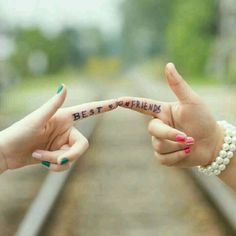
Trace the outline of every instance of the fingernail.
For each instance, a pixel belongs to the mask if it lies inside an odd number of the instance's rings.
[[[49,168],[51,163],[48,161],[42,161],[41,164]]]
[[[187,137],[186,139],[186,143],[187,145],[191,145],[194,144],[194,139],[191,137]]]
[[[57,90],[57,94],[59,94],[63,89],[63,85],[62,84],[58,86]]]
[[[42,154],[37,152],[33,152],[32,155],[33,158],[40,159],[42,158]]]
[[[66,158],[63,158],[61,161],[61,165],[64,165],[70,161]]]
[[[184,149],[184,151],[187,155],[188,154],[191,152],[191,148],[189,147],[188,147]]]
[[[181,142],[185,142],[186,138],[187,137],[181,134],[177,134],[179,135],[176,135],[176,141]]]

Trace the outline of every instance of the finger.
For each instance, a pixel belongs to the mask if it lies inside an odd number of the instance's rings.
[[[193,102],[194,103],[199,102],[200,98],[199,97],[192,89],[182,77],[178,72],[175,67],[173,63],[168,63],[165,68],[165,75],[168,82],[172,90],[178,98],[180,102],[189,103]]]
[[[57,93],[48,101],[44,104],[38,109],[29,115],[29,118],[32,119],[35,125],[41,125],[46,122],[55,114],[57,110],[61,107],[65,100],[67,91],[66,92],[66,88],[64,84],[62,84],[62,85],[58,87]]]
[[[93,102],[88,103],[66,108],[66,113],[70,119],[74,121],[81,120],[88,117],[106,112],[116,109],[118,107],[117,100],[115,99],[111,99],[109,100]]]
[[[51,163],[47,161],[42,161],[41,163],[43,167],[44,167],[50,170],[51,171],[56,172],[60,172],[70,169],[72,167],[72,163],[70,162],[67,163],[63,165]]]
[[[58,156],[57,161],[58,164],[63,164],[68,162],[69,161],[73,161],[82,155],[88,148],[89,144],[87,140],[76,128],[72,127],[70,134],[69,139],[70,148],[68,149],[62,154]]]
[[[69,146],[67,145],[63,145],[60,149],[60,150],[53,151],[43,150],[36,150],[32,153],[32,157],[37,160],[42,161],[47,161],[51,163],[57,163],[57,158],[65,153],[66,153],[66,152],[69,148]]]
[[[159,153],[160,154],[166,154],[182,150],[185,148],[194,144],[193,138],[189,137],[187,138],[186,142],[177,142],[166,140],[158,139],[153,136],[152,137],[152,145],[155,151]]]
[[[127,108],[144,114],[149,115],[153,117],[159,117],[161,112],[165,111],[166,109],[165,104],[167,103],[156,101],[151,99],[135,97],[121,97],[119,98],[118,99],[118,105],[121,107]]]
[[[181,131],[180,131],[165,124],[159,119],[153,119],[149,122],[148,129],[149,133],[153,136],[158,139],[175,141],[184,143],[185,141],[186,143],[187,136],[186,134]]]
[[[183,150],[182,150],[175,152],[166,154],[162,154],[155,152],[154,153],[156,157],[157,157],[161,164],[168,166],[171,166],[176,165],[180,162],[188,158],[191,153],[191,147],[187,147]]]

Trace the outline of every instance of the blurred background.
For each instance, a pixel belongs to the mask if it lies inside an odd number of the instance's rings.
[[[104,99],[115,96],[126,95],[145,96],[163,100],[174,100],[173,96],[165,84],[163,73],[166,62],[173,62],[184,77],[205,99],[217,117],[236,122],[235,89],[236,75],[236,0],[88,0],[84,1],[72,0],[62,1],[30,0],[9,0],[0,2],[0,120],[2,129],[36,108],[50,97],[58,84],[63,83],[67,84],[69,89],[69,99],[67,105],[95,100],[99,96]],[[92,144],[95,148],[88,154],[91,162],[81,161],[79,171],[68,180],[72,187],[79,189],[74,201],[81,202],[82,206],[68,200],[73,207],[67,208],[78,213],[58,213],[51,219],[59,224],[63,217],[72,214],[74,218],[57,231],[49,224],[43,235],[70,235],[209,235],[235,235],[221,218],[220,214],[195,182],[189,179],[189,174],[182,170],[168,170],[154,163],[149,138],[146,131],[146,118],[139,115],[118,111],[115,116],[108,114],[96,129]],[[34,198],[43,184],[47,171],[39,167],[29,167],[0,177],[1,190],[0,205],[0,228],[4,230],[2,235],[13,235]],[[123,154],[124,158],[116,165],[128,167],[117,170],[117,176],[107,170],[113,168],[111,163],[115,163],[113,152],[120,152],[121,145],[127,145]],[[119,178],[119,174],[128,177],[113,185],[107,179]],[[79,217],[80,231],[76,228],[68,234],[68,230]],[[141,144],[139,163],[131,157]],[[125,127],[127,132],[123,134],[128,140],[123,141],[118,138],[120,130]],[[135,194],[138,210],[133,212],[128,210],[134,207],[131,202]],[[93,201],[88,203],[83,197],[95,193]],[[131,184],[124,189],[116,189],[116,184],[121,185],[127,182]],[[139,136],[146,135],[144,140],[137,138],[133,131],[140,129]],[[110,139],[99,136],[99,126]],[[174,197],[175,201],[170,204],[175,186],[179,189]],[[90,190],[77,187],[85,183],[90,186]],[[91,165],[93,166],[91,176],[85,175]],[[106,131],[106,124],[110,124],[117,132],[110,129]],[[151,188],[154,193],[144,200],[143,195],[147,196]],[[111,146],[110,153],[99,149]],[[137,181],[143,173],[145,182]],[[191,225],[189,221],[191,217],[196,219]],[[108,200],[107,191],[111,191],[110,199]],[[110,155],[110,162],[106,163],[109,158],[101,158]],[[166,186],[166,179],[172,183]],[[158,200],[160,193],[165,196]],[[96,215],[91,209],[97,208]],[[104,200],[99,208],[95,207]],[[182,197],[182,203],[176,200]],[[92,225],[98,230],[94,232]],[[126,223],[121,219],[126,217]],[[137,118],[137,125],[133,124]]]

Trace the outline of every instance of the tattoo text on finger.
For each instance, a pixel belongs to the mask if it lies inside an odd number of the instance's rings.
[[[128,107],[132,109],[133,108],[137,108],[142,109],[146,111],[150,111],[154,113],[160,113],[161,111],[161,105],[154,104],[146,102],[142,102],[137,100],[133,100],[126,102],[120,101],[118,104],[119,106]]]
[[[92,109],[86,110],[85,110],[72,114],[73,115],[73,119],[74,121],[86,118],[93,115],[99,114],[103,112],[103,108],[109,108],[105,110],[113,110],[115,108],[114,104],[110,104],[107,106],[100,106]]]

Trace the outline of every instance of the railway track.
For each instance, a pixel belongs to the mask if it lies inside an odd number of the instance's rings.
[[[112,236],[175,235],[188,235],[192,236],[208,235],[212,236],[235,235],[220,211],[216,209],[186,170],[164,167],[159,165],[153,157],[150,140],[146,130],[147,117],[125,110],[119,109],[102,117],[91,118],[87,124],[82,124],[81,128],[91,140],[91,146],[88,152],[79,160],[71,171],[60,174],[48,174],[38,194],[19,225],[16,236],[33,236],[37,235],[50,236],[80,235],[85,236]],[[136,90],[133,81],[129,81],[124,92],[122,87],[116,88],[117,92],[111,96],[132,95],[138,96],[142,93]],[[148,91],[148,96],[152,97],[153,92]],[[119,90],[123,90],[122,94]]]

